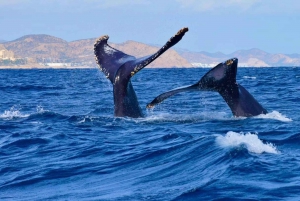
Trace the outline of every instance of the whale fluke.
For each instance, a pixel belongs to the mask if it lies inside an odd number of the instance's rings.
[[[214,91],[218,92],[223,98],[230,108],[234,116],[240,117],[241,116],[246,117],[255,116],[261,114],[266,114],[267,110],[263,108],[251,94],[242,86],[236,82],[237,66],[238,62],[238,58],[233,58],[219,64],[215,67],[209,71],[195,84],[184,87],[178,88],[164,93],[156,97],[152,102],[147,105],[147,109],[155,106],[155,105],[172,96],[179,93],[189,91]]]
[[[131,83],[130,78],[157,58],[167,50],[181,40],[184,35],[188,30],[188,28],[181,28],[177,33],[177,34],[170,38],[168,42],[154,54],[150,55],[140,58],[135,58],[134,56],[123,53],[123,52],[111,47],[107,43],[109,36],[105,35],[96,40],[94,47],[94,52],[96,61],[100,69],[113,85],[114,105],[114,115],[120,117],[126,116],[131,117],[143,117],[142,112],[137,99],[135,92]]]

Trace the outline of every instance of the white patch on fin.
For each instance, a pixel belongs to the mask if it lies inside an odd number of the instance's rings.
[[[113,49],[108,46],[105,46],[104,48],[104,52],[109,55],[113,54],[113,53],[117,51]]]

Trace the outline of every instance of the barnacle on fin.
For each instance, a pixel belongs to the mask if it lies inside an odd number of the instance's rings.
[[[179,35],[188,31],[189,30],[188,27],[185,27],[181,29],[177,32],[176,36],[177,35]]]
[[[226,65],[228,65],[228,66],[232,64],[233,62],[233,60],[231,59],[226,61]]]
[[[149,104],[145,107],[149,109],[154,107],[154,105],[153,104]]]
[[[178,36],[182,35],[182,36],[189,30],[188,27],[185,27],[181,29],[175,34],[177,35],[174,35],[174,36],[170,38],[169,42],[172,42],[173,39]]]

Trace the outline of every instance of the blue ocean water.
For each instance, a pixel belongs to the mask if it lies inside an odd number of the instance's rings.
[[[214,92],[189,92],[176,95],[151,110],[146,110],[145,106],[159,94],[168,90],[197,82],[209,69],[144,69],[132,78],[132,82],[146,117],[137,119],[125,118],[114,118],[113,113],[112,85],[97,68],[91,69],[56,70],[52,69],[16,70],[0,70],[0,200],[177,200],[300,200],[300,68],[239,68],[237,79],[270,113],[250,118],[235,118],[219,94]]]

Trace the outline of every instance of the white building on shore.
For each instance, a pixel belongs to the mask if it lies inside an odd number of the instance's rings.
[[[71,63],[44,63],[45,66],[54,67],[71,67]]]
[[[211,64],[205,63],[192,63],[190,64],[194,67],[205,68],[212,68],[219,64],[220,63],[209,63]],[[251,67],[246,63],[238,63],[238,67]]]

